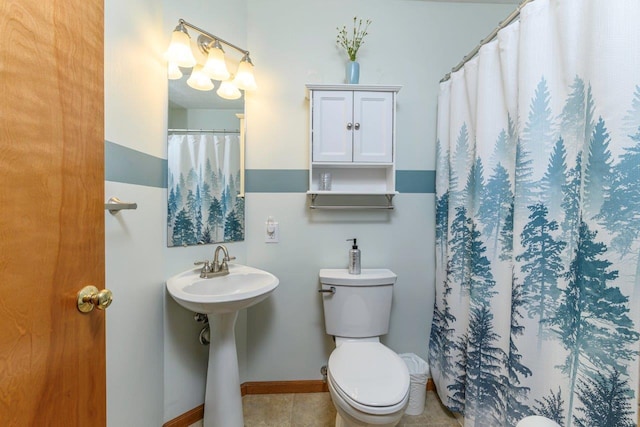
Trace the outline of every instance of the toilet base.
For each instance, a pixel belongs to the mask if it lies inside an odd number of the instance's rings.
[[[336,413],[336,420],[335,427],[393,427],[397,425],[399,420],[392,423],[381,424],[377,424],[361,423],[355,420],[348,421],[341,417],[340,413]]]
[[[330,395],[333,404],[337,411],[335,427],[393,427],[397,425],[401,418],[408,403],[408,397],[401,410],[390,414],[382,415],[375,415],[363,413],[352,407],[346,402],[342,398],[336,391],[330,380],[328,382]]]

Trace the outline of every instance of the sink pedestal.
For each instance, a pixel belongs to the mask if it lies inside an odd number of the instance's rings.
[[[235,337],[235,326],[238,310],[231,313],[208,314],[210,331],[209,357],[206,384],[206,389],[204,411],[204,427],[244,427],[241,393]]]
[[[166,282],[167,290],[176,302],[192,312],[207,314],[209,319],[210,337],[209,357],[206,384],[204,416],[204,427],[244,427],[242,404],[235,336],[235,325],[239,310],[252,306],[266,299],[278,287],[279,281],[273,274],[254,268],[237,264],[229,264],[229,274],[207,279],[200,277],[201,269],[191,269],[171,277]]]

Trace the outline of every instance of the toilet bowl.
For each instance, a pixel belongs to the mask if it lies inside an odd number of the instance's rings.
[[[409,374],[405,362],[394,352],[376,340],[350,340],[339,344],[330,355],[327,372],[327,379],[332,400],[337,411],[336,427],[395,426],[401,418],[409,402]]]
[[[395,426],[400,420],[409,402],[410,376],[406,365],[399,355],[381,343],[379,337],[388,332],[393,286],[397,276],[388,269],[363,269],[359,275],[349,274],[346,269],[324,269],[320,271],[326,332],[335,338],[336,347],[330,355],[327,367],[327,380],[331,397],[337,412],[336,427]]]

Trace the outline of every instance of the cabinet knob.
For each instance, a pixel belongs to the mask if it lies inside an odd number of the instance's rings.
[[[360,127],[360,123],[355,123],[355,130],[359,130]]]
[[[351,122],[348,122],[346,127],[347,127],[348,130],[351,130],[353,126]]]

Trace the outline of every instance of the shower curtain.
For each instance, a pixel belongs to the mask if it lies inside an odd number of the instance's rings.
[[[238,196],[240,189],[240,142],[238,133],[187,132],[185,133],[170,133],[168,140],[168,246],[180,246],[244,240],[244,199]]]
[[[519,20],[501,30],[495,39],[482,47],[478,55],[440,85],[437,131],[436,228],[436,295],[429,349],[432,376],[442,402],[452,410],[463,414],[465,426],[513,426],[526,415],[543,415],[563,426],[635,426],[637,422],[640,302],[640,4],[637,0],[536,0],[523,7]]]

